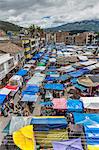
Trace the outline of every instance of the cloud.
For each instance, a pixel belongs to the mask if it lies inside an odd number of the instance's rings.
[[[44,28],[46,27],[57,26],[66,23],[75,21],[79,21],[89,19],[99,19],[99,1],[97,0],[57,0],[58,1],[54,0],[0,0],[0,19],[3,20],[12,22],[22,26],[28,26],[32,24],[40,25],[40,26]]]

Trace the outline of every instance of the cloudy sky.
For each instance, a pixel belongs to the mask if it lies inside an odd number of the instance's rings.
[[[22,26],[28,26],[32,24],[40,25],[42,28],[56,26],[69,22],[79,21],[89,19],[99,19],[99,0],[0,0],[0,20],[8,21]]]

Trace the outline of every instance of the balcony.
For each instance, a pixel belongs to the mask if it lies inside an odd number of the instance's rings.
[[[26,47],[28,48],[25,48],[25,51],[30,51],[30,47]]]

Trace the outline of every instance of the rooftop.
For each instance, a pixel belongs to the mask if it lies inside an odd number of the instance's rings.
[[[0,51],[6,53],[13,53],[11,54],[16,53],[23,50],[23,48],[17,45],[10,42],[6,42],[4,43],[0,43]]]

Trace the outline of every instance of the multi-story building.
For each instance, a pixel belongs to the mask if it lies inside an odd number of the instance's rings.
[[[93,32],[87,32],[72,34],[70,32],[66,32],[60,31],[59,32],[53,33],[47,33],[46,40],[47,38],[47,42],[51,43],[54,42],[59,43],[63,43],[67,45],[75,45],[79,46],[86,45],[93,45],[98,43],[97,40],[98,42],[97,36],[98,35]]]
[[[81,46],[86,44],[86,33],[85,32],[83,33],[79,33],[75,35],[74,40],[74,44],[78,46]]]
[[[27,60],[32,58],[31,53],[31,44],[30,39],[26,38],[22,38],[22,45],[25,51],[24,53],[25,57],[26,60],[27,58]]]
[[[0,57],[0,81],[2,81],[6,76],[9,72],[15,68],[14,63],[14,56],[10,56],[10,54],[2,54],[1,52]]]
[[[46,34],[46,41],[47,43],[51,43],[56,42],[56,33],[49,32],[47,33]]]
[[[86,32],[86,45],[92,45],[96,44],[96,37],[98,35],[93,32]]]
[[[46,33],[45,32],[41,32],[40,35],[40,46],[43,47],[44,47],[44,46],[46,42]]]
[[[12,55],[14,58],[14,65],[16,66],[20,63],[18,62],[24,61],[24,49],[21,47],[20,47],[17,45],[13,43],[12,44],[9,40],[9,42],[4,42],[0,43],[0,52],[5,54],[9,53],[11,57]]]
[[[21,47],[17,46],[17,45],[10,42],[3,42],[1,43],[0,44],[0,69],[1,67],[0,74],[0,79],[1,83],[3,83],[7,81],[12,73],[11,72],[15,71],[23,66],[24,62],[24,49]]]
[[[27,37],[23,37],[25,38],[22,38],[22,45],[25,51],[24,56],[25,54],[25,59],[28,60],[32,58],[33,56],[33,52],[34,54],[36,50],[36,46],[39,46],[37,45],[36,44],[38,40],[34,38]]]
[[[34,53],[38,51],[39,51],[40,47],[43,47],[45,43],[46,37],[45,33],[39,34],[41,33],[39,33],[35,35],[31,38],[30,36],[25,36],[21,37],[22,43],[22,45],[25,51],[25,54],[24,52],[26,60],[28,60],[32,58]]]
[[[69,36],[65,36],[65,44],[68,45],[74,45],[75,41],[75,35],[67,35]]]
[[[59,31],[60,32],[56,32],[56,43],[65,43],[66,41],[66,37],[69,36],[69,32],[65,32]]]

